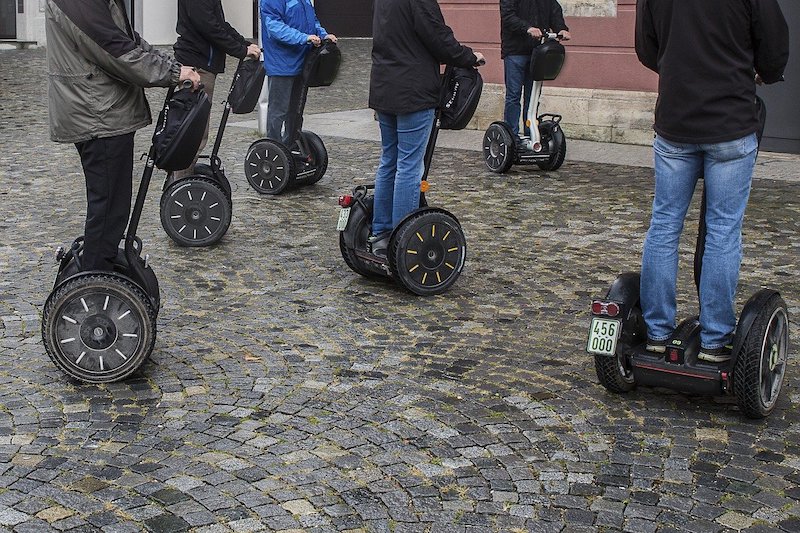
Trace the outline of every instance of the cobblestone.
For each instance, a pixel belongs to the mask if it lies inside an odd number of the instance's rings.
[[[393,285],[359,278],[344,266],[336,241],[336,197],[358,183],[368,183],[379,158],[379,143],[322,136],[331,155],[329,173],[318,185],[276,197],[262,197],[250,190],[240,172],[244,152],[256,133],[229,127],[221,153],[233,186],[233,225],[219,245],[208,249],[182,249],[171,243],[158,222],[159,173],[146,203],[140,235],[160,280],[163,301],[156,349],[140,375],[121,383],[96,387],[69,382],[50,362],[40,342],[40,312],[56,270],[51,251],[80,233],[85,202],[80,164],[73,147],[47,141],[44,52],[0,51],[0,531],[259,531],[263,530],[439,532],[532,531],[798,531],[800,522],[800,398],[794,348],[781,401],[768,421],[743,420],[732,403],[643,388],[624,396],[610,394],[597,384],[592,361],[584,352],[590,298],[603,292],[618,271],[637,269],[650,206],[652,181],[649,169],[568,161],[558,173],[516,170],[501,178],[486,171],[474,151],[438,149],[431,175],[430,201],[455,213],[465,228],[469,250],[465,273],[448,294],[428,299],[415,298]],[[757,180],[744,225],[744,255],[739,304],[762,284],[779,288],[791,309],[793,342],[797,341],[800,182]],[[369,41],[348,41],[344,76],[329,89],[311,91],[309,113],[366,106],[365,56]],[[691,237],[681,244],[680,314],[695,312],[690,267]],[[150,128],[137,134],[137,153],[146,150]],[[159,107],[164,91],[147,90],[152,105]],[[687,234],[696,227],[697,205],[691,207]],[[218,81],[222,88],[230,82],[230,71]]]

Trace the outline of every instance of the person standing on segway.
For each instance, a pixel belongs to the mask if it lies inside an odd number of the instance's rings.
[[[241,59],[249,56],[258,59],[261,53],[259,46],[248,41],[226,21],[221,0],[178,0],[178,15],[176,27],[178,38],[174,46],[175,58],[184,65],[196,68],[209,100],[213,100],[213,95],[216,76],[224,72],[226,54]],[[194,162],[189,168],[174,173],[175,178],[179,178],[192,175],[194,171]],[[208,123],[197,155],[199,156],[207,143],[209,128]]]
[[[527,113],[531,96],[533,80],[531,76],[531,54],[534,47],[538,46],[543,35],[541,30],[549,30],[557,34],[561,40],[569,40],[571,37],[564,19],[562,9],[557,0],[500,0],[501,28],[501,57],[504,62],[505,100],[504,111],[504,119],[516,137],[519,133],[519,127],[521,110],[520,99],[523,95],[525,113]],[[530,137],[530,129],[527,123],[528,116],[523,116],[524,135]]]
[[[436,0],[376,0],[374,7],[372,65],[370,80],[369,106],[376,111],[380,125],[382,150],[375,181],[372,233],[369,239],[372,254],[385,257],[391,231],[410,213],[419,207],[421,180],[424,168],[424,155],[432,127],[435,109],[439,103],[441,83],[440,65],[444,64],[467,68],[476,66],[485,59],[482,54],[462,45],[456,40],[450,27],[445,24],[443,16]]]
[[[675,328],[678,246],[683,224],[698,178],[704,178],[707,201],[706,216],[707,234],[699,287],[701,341],[700,360],[720,363],[730,360],[736,319],[735,298],[742,252],[741,229],[758,148],[757,132],[760,126],[756,103],[756,83],[774,83],[782,80],[789,53],[788,26],[776,0],[705,0],[701,2],[673,0],[637,0],[635,46],[641,64],[659,74],[659,91],[654,123],[655,195],[650,226],[644,244],[641,278],[641,305],[647,328],[647,351],[662,353]]]
[[[268,82],[267,138],[282,142],[286,147],[290,146],[295,127],[293,113],[299,103],[303,89],[302,74],[305,58],[311,46],[320,46],[324,38],[336,43],[336,36],[328,33],[318,20],[313,6],[310,0],[260,0],[260,7],[262,30],[262,43],[265,55],[265,66]]]
[[[126,228],[131,207],[134,136],[135,131],[151,123],[152,119],[143,88],[157,86],[174,86],[185,80],[190,80],[196,90],[201,80],[192,67],[185,67],[168,55],[155,49],[130,27],[123,0],[47,0],[45,8],[49,83],[49,113],[50,137],[54,142],[74,143],[80,156],[85,176],[87,193],[87,210],[81,263],[83,270],[113,270],[112,260],[117,256],[118,246]]]

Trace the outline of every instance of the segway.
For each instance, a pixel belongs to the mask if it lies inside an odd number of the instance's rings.
[[[244,169],[246,178],[253,189],[261,194],[277,195],[289,189],[311,185],[318,182],[325,174],[328,164],[328,154],[322,139],[313,132],[302,130],[304,112],[309,87],[329,86],[335,80],[341,61],[341,53],[336,43],[326,39],[320,46],[310,50],[306,57],[302,78],[302,89],[289,105],[291,115],[286,122],[285,128],[292,132],[288,147],[279,140],[266,138],[253,142],[246,153]]]
[[[466,260],[466,239],[460,223],[454,215],[444,209],[428,206],[425,195],[429,188],[427,180],[439,131],[443,125],[449,129],[461,129],[469,122],[480,98],[482,81],[476,69],[458,69],[448,66],[443,76],[443,104],[436,110],[432,130],[426,147],[419,208],[406,216],[391,233],[386,258],[372,254],[368,242],[373,218],[374,184],[357,186],[351,194],[339,196],[340,212],[337,227],[341,254],[349,268],[358,274],[370,278],[391,278],[414,294],[425,296],[440,294],[452,286],[460,276]],[[465,102],[459,105],[458,116],[449,123],[442,122],[446,106],[462,98]],[[462,79],[454,82],[460,74]],[[449,87],[451,95],[446,94]]]
[[[661,354],[645,350],[647,335],[639,298],[640,274],[630,272],[619,275],[605,296],[592,301],[592,314],[587,351],[594,355],[596,373],[601,384],[610,391],[618,393],[628,392],[638,384],[669,388],[688,393],[713,396],[733,395],[743,413],[750,418],[765,418],[775,409],[785,375],[789,345],[789,320],[787,306],[777,290],[764,288],[752,295],[745,304],[737,323],[730,360],[720,363],[699,360],[700,344],[700,327],[697,315],[682,321],[666,344],[665,352]],[[694,260],[694,278],[698,293],[706,233],[705,211],[707,197],[703,191],[699,228]],[[763,103],[760,111],[764,117]]]
[[[204,92],[191,93],[188,89],[177,91],[171,88],[168,92],[164,107],[159,118],[129,222],[123,248],[119,249],[111,271],[87,271],[82,268],[83,237],[77,238],[66,252],[61,246],[55,255],[59,266],[53,289],[45,302],[42,321],[42,340],[48,354],[57,367],[72,378],[88,383],[108,383],[124,379],[137,371],[151,355],[156,338],[156,320],[160,306],[160,296],[158,282],[146,255],[142,258],[142,242],[136,235],[154,166],[168,170],[184,168],[190,164],[199,147],[210,110],[210,104]],[[167,113],[171,108],[173,114],[167,125]]]
[[[264,78],[264,69],[261,61],[249,57],[240,61],[223,105],[224,109],[211,154],[199,157],[209,163],[195,163],[194,175],[177,178],[171,172],[165,181],[160,202],[160,217],[162,226],[169,237],[179,246],[196,247],[209,246],[218,242],[228,232],[232,215],[231,187],[218,154],[230,113],[243,114],[251,112],[257,102]]]
[[[565,57],[565,50],[556,33],[543,33],[541,44],[534,48],[531,57],[531,74],[533,81],[530,101],[526,115],[526,126],[531,130],[531,136],[518,136],[513,133],[509,125],[502,121],[493,122],[484,134],[482,148],[485,164],[490,171],[497,173],[506,173],[514,164],[521,165],[536,164],[541,170],[554,171],[561,167],[566,157],[566,138],[560,124],[562,115],[547,113],[538,115],[543,82],[555,80],[561,71]],[[531,124],[531,117],[536,117],[535,124]]]

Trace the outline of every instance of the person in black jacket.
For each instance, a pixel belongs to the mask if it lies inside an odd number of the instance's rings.
[[[675,327],[678,245],[684,221],[698,178],[704,177],[707,206],[706,216],[707,234],[699,289],[701,338],[700,359],[711,362],[729,361],[736,320],[734,308],[742,251],[741,228],[750,190],[760,126],[755,99],[757,82],[773,83],[781,80],[788,58],[788,27],[776,0],[637,0],[635,47],[642,64],[659,74],[659,91],[654,124],[655,193],[651,222],[644,245],[641,279],[641,304],[648,332],[647,349],[661,354]]]
[[[467,68],[475,66],[483,60],[483,55],[463,46],[456,40],[450,27],[445,24],[442,13],[436,0],[376,0],[374,6],[372,64],[370,80],[369,106],[377,112],[381,132],[382,152],[376,175],[371,243],[372,254],[385,255],[391,230],[409,213],[419,207],[420,186],[424,165],[424,154],[433,123],[434,111],[438,104],[441,84],[440,65],[445,64]]]
[[[533,82],[530,69],[530,57],[534,47],[539,44],[544,31],[552,31],[558,34],[562,40],[569,40],[571,36],[565,23],[561,6],[557,0],[500,0],[501,28],[501,57],[504,61],[505,93],[504,120],[516,136],[519,132],[520,114],[520,99],[524,93],[524,134],[530,137],[530,129],[527,123],[527,111],[530,101]]]
[[[179,35],[174,47],[175,56],[182,64],[196,68],[210,101],[213,97],[216,75],[225,71],[226,54],[241,59],[247,56],[259,59],[261,52],[259,46],[248,41],[226,21],[221,0],[178,0],[178,15],[176,30]],[[189,168],[174,173],[175,177],[192,175],[194,171],[194,162]],[[207,142],[209,125],[208,123],[197,156],[201,153]]]

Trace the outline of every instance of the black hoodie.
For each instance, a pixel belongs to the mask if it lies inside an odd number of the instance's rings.
[[[179,0],[176,30],[179,36],[174,46],[175,58],[184,65],[199,68],[216,74],[224,72],[226,54],[241,59],[245,57],[249,43],[226,20],[220,0]]]
[[[692,144],[725,142],[743,137],[757,131],[759,127],[755,98],[754,74],[758,73],[767,84],[781,81],[789,53],[789,37],[787,24],[776,0],[638,0],[636,20],[636,52],[642,64],[659,74],[659,94],[655,112],[654,131],[669,141]]]

